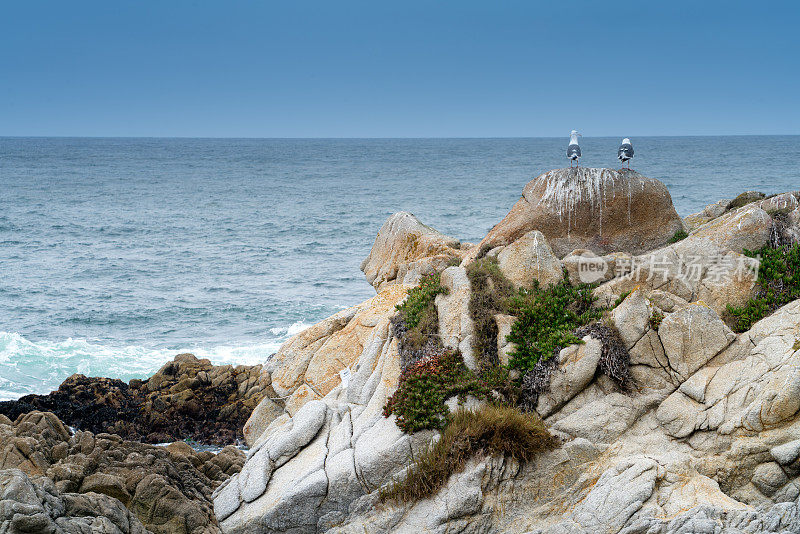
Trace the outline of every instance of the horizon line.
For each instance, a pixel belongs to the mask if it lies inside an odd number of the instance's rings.
[[[354,136],[331,137],[321,136],[256,137],[246,136],[169,136],[147,135],[135,136],[113,135],[0,135],[0,139],[167,139],[200,140],[485,140],[516,139],[559,139],[568,137],[567,135],[551,136],[378,136],[374,137]],[[656,134],[644,135],[628,134],[624,137],[649,138],[678,138],[701,137],[800,137],[800,133],[774,133],[770,134],[715,134],[667,135]],[[587,135],[583,138],[598,139],[619,137],[619,135]]]

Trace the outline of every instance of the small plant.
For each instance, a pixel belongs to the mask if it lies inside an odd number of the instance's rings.
[[[764,199],[767,196],[761,192],[749,191],[746,192],[742,193],[735,198],[728,204],[727,209],[728,211],[742,207],[755,201]]]
[[[421,280],[418,286],[410,290],[407,297],[402,304],[398,304],[396,308],[402,316],[404,321],[409,329],[415,328],[422,322],[427,322],[431,320],[430,316],[432,311],[435,314],[435,308],[432,310],[433,301],[438,294],[447,294],[447,289],[442,286],[439,272],[435,274],[424,276]]]
[[[675,234],[669,239],[668,243],[676,243],[686,238],[689,234],[684,230],[679,230],[675,232]]]
[[[795,341],[795,342],[792,348],[794,351],[800,350],[800,338],[796,338]]]
[[[425,361],[420,361],[410,366],[401,374],[396,392],[388,399],[383,411],[385,418],[394,413],[397,417],[397,425],[408,434],[424,429],[440,429],[444,427],[449,410],[445,404],[447,398],[470,389],[469,385],[474,376],[464,364],[460,354],[454,351],[446,351]]]
[[[659,310],[653,310],[649,319],[649,324],[652,329],[657,331],[660,325],[664,318],[664,314]]]
[[[541,419],[534,414],[525,414],[514,408],[486,405],[475,411],[459,410],[452,415],[451,420],[440,439],[416,460],[403,479],[391,484],[380,492],[381,500],[413,501],[432,496],[446,483],[450,475],[463,469],[469,459],[478,454],[509,457],[521,462],[530,461],[540,452],[556,447],[558,442],[548,431]]]
[[[512,327],[508,340],[516,345],[511,355],[510,366],[522,370],[532,370],[538,361],[551,358],[566,346],[583,342],[572,333],[577,328],[600,318],[604,310],[591,306],[596,299],[591,292],[592,286],[587,284],[572,286],[566,278],[560,282],[541,290],[537,283],[531,290],[521,290],[511,301],[512,313],[518,317]]]
[[[612,306],[612,309],[617,307],[630,295],[632,291],[625,291],[617,298]]]
[[[457,256],[453,256],[448,259],[447,263],[447,267],[459,266],[463,260],[459,257]]]
[[[795,244],[791,246],[774,247],[766,246],[758,251],[745,251],[746,255],[753,257],[760,256],[760,261],[756,294],[744,305],[740,307],[726,306],[726,318],[732,325],[732,329],[737,332],[743,332],[750,329],[754,323],[767,316],[780,307],[800,297],[800,244]]]
[[[443,351],[442,345],[438,337],[438,313],[435,306],[435,297],[439,294],[446,294],[446,288],[441,286],[439,273],[424,277],[418,286],[410,290],[408,296],[404,302],[395,307],[400,312],[391,320],[394,335],[398,340],[398,345],[401,361],[401,368],[404,369],[411,364]]]

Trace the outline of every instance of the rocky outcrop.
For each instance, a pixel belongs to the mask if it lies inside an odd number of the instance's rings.
[[[541,232],[535,230],[527,233],[498,252],[497,257],[500,270],[516,287],[530,287],[537,280],[542,287],[552,284],[557,283],[563,279],[563,268],[561,262],[556,258],[547,241]]]
[[[228,445],[242,439],[242,428],[256,405],[266,396],[274,396],[269,375],[261,371],[263,366],[213,366],[207,358],[201,360],[190,354],[180,354],[147,380],[132,380],[127,384],[119,379],[91,378],[81,375],[72,375],[55,391],[47,395],[29,395],[14,401],[0,402],[0,413],[14,420],[20,415],[35,410],[53,412],[68,425],[95,433],[111,433],[127,439],[153,443],[160,443],[186,439],[214,445]]]
[[[459,263],[466,250],[458,240],[447,236],[420,222],[413,214],[406,212],[398,212],[389,217],[379,231],[368,257],[363,260],[361,268],[370,284],[379,292],[391,283],[398,283],[416,285],[422,275],[439,272],[450,265]]]
[[[657,196],[660,185],[631,173],[607,175],[589,170],[579,175],[598,189],[579,184],[571,192],[545,186],[559,174],[542,177],[538,203],[560,201],[539,209],[554,221],[558,205],[573,207],[559,212],[570,220],[550,235],[543,226],[526,226],[533,218],[532,184],[511,214],[484,239],[483,253],[497,257],[499,267],[522,287],[542,278],[535,261],[547,259],[553,272],[563,264],[572,282],[594,272],[601,304],[610,304],[630,292],[605,319],[604,328],[611,330],[629,355],[631,384],[624,389],[601,370],[606,342],[592,335],[558,353],[548,389],[533,404],[563,444],[526,464],[499,457],[475,457],[432,497],[411,503],[379,502],[379,490],[403,475],[412,459],[437,437],[432,431],[406,435],[380,411],[400,377],[399,357],[389,324],[407,288],[392,281],[396,291],[331,317],[286,343],[269,366],[277,392],[295,398],[276,419],[250,422],[253,446],[242,471],[214,493],[214,504],[223,531],[235,533],[478,532],[581,533],[800,532],[800,388],[794,383],[800,374],[800,301],[793,302],[736,336],[720,317],[727,302],[742,303],[752,293],[755,264],[741,252],[772,240],[777,212],[783,214],[791,227],[792,201],[774,196],[783,208],[762,204],[771,198],[718,202],[685,240],[666,244],[680,226],[670,202]],[[472,292],[464,264],[443,269],[441,281],[448,293],[435,297],[441,343],[462,350],[469,365],[475,327],[468,312]],[[511,348],[505,339],[515,317],[497,314],[498,354],[506,361]],[[326,360],[326,386],[305,376],[315,358]],[[647,224],[628,223],[628,184],[639,187],[631,189],[631,222],[660,214],[660,234]],[[595,217],[596,231],[584,218],[572,219],[577,204]],[[718,262],[695,267],[684,260],[695,255]],[[727,277],[740,268],[752,275],[735,282]],[[605,264],[605,268],[581,270],[586,261]],[[599,212],[602,205],[603,236],[609,243],[600,241]],[[342,382],[338,371],[350,369],[350,380]],[[636,200],[643,190],[651,200]],[[481,253],[473,248],[465,260]]]
[[[401,286],[389,287],[369,307],[372,311],[371,328],[360,322],[358,342],[349,344],[360,348],[354,360],[337,359],[336,381],[321,398],[304,399],[293,412],[277,418],[255,439],[242,472],[230,479],[215,492],[214,501],[216,514],[224,531],[233,533],[308,532],[324,531],[329,526],[342,521],[358,498],[371,493],[408,465],[412,458],[426,446],[433,434],[429,431],[406,436],[397,426],[393,417],[383,417],[383,406],[397,386],[400,370],[397,342],[389,333],[389,319],[395,312],[393,304],[405,294]],[[279,353],[286,355],[290,348],[312,361],[345,328],[359,316],[356,310],[346,321],[337,315],[337,321],[346,325],[333,332],[327,327],[312,335],[300,335],[289,341]],[[284,373],[284,368],[294,368],[295,361],[285,356],[274,368],[273,377]],[[343,384],[337,372],[347,367],[352,371],[349,381]],[[321,333],[327,334],[312,342]]]
[[[718,314],[722,314],[728,304],[739,306],[752,296],[758,272],[758,261],[742,254],[745,249],[756,250],[768,243],[774,222],[770,215],[756,205],[750,205],[728,213],[696,229],[683,240],[646,254],[628,258],[615,258],[615,276],[595,291],[601,304],[607,305],[624,293],[639,288],[664,291],[687,301],[701,301],[713,308]]]
[[[552,170],[534,179],[524,187],[522,197],[503,220],[492,229],[467,259],[474,259],[479,250],[510,244],[532,230],[540,230],[558,257],[563,257],[575,249],[588,249],[600,255],[620,251],[638,254],[664,245],[683,225],[674,208],[669,193],[663,183],[628,170],[580,168]]]
[[[175,534],[210,534],[220,532],[211,504],[211,492],[223,481],[241,469],[245,454],[230,445],[217,454],[195,451],[184,442],[177,442],[163,448],[125,440],[116,435],[77,431],[73,433],[52,413],[35,411],[20,416],[13,422],[0,415],[0,532],[131,533]]]
[[[56,532],[60,534],[152,534],[119,500],[105,495],[92,492],[81,494],[72,493],[62,494],[49,479],[41,476],[32,480],[25,472],[18,469],[0,470],[0,532],[12,534]]]
[[[364,352],[372,354],[381,349],[382,342],[389,336],[389,319],[395,312],[395,306],[404,299],[409,286],[390,284],[384,291],[360,304],[342,311],[303,331],[287,341],[267,363],[266,368],[271,374],[271,383],[277,395],[284,398],[287,413],[292,416],[307,402],[316,399],[321,399],[342,382],[339,372],[355,366]],[[253,442],[254,436],[248,439]]]

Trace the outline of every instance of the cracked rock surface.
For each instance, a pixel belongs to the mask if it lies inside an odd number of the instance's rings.
[[[401,368],[389,322],[407,289],[393,272],[382,273],[377,297],[319,323],[287,342],[267,366],[288,401],[285,413],[260,424],[243,469],[214,492],[214,505],[223,531],[233,533],[317,533],[344,534],[369,532],[460,533],[529,532],[539,534],[638,534],[800,532],[800,301],[793,301],[742,334],[734,334],[720,317],[725,302],[740,302],[752,295],[753,279],[720,282],[720,273],[702,267],[695,280],[685,281],[686,265],[679,260],[688,253],[723,258],[725,266],[742,259],[742,248],[758,248],[770,238],[773,204],[797,210],[798,193],[764,199],[763,194],[734,207],[722,200],[685,225],[692,233],[683,241],[664,245],[681,223],[654,231],[648,244],[626,249],[614,247],[627,239],[628,195],[621,190],[620,205],[603,213],[604,242],[580,235],[580,221],[568,220],[570,235],[582,245],[564,263],[571,278],[579,275],[581,257],[605,258],[616,268],[603,273],[595,295],[609,303],[630,292],[609,318],[630,354],[631,389],[623,391],[599,370],[600,342],[588,335],[583,345],[564,348],[558,356],[549,392],[538,397],[535,407],[563,444],[523,465],[509,459],[476,457],[434,496],[414,503],[379,502],[377,490],[403,474],[416,455],[437,438],[433,431],[407,435],[380,411],[397,386]],[[489,254],[502,255],[504,264],[523,280],[541,273],[541,253],[530,254],[530,243],[514,241],[535,235],[537,250],[550,246],[559,258],[577,247],[547,232],[555,228],[530,227],[538,181],[528,185],[520,204],[484,239]],[[463,267],[450,266],[441,277],[450,293],[436,297],[440,334],[447,346],[468,348],[475,329],[466,313],[471,291]],[[560,174],[538,179],[553,210],[581,200],[556,187]],[[591,176],[598,187],[581,189],[586,206],[598,190],[604,203],[610,182],[623,176]],[[382,272],[375,259],[388,253],[386,234],[374,246],[368,276]],[[642,260],[638,278],[617,267],[636,258]],[[662,257],[660,279],[650,271],[655,253]],[[353,373],[347,385],[335,376],[345,367]],[[506,332],[514,317],[498,316]],[[476,246],[465,253],[466,261],[480,253]],[[395,216],[382,232],[402,219]],[[517,248],[527,254],[509,258]]]

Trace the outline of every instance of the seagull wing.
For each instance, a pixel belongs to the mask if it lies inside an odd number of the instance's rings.
[[[618,153],[618,158],[624,161],[632,158],[634,153],[632,145],[628,143],[625,143],[619,146]]]

